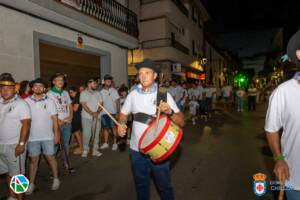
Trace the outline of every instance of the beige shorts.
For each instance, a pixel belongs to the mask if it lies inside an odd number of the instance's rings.
[[[17,144],[8,145],[4,144],[0,144],[0,174],[4,174],[8,173],[9,176],[14,176],[20,174],[24,174],[25,172],[25,158],[26,153],[24,153],[18,157],[15,157],[15,149]]]

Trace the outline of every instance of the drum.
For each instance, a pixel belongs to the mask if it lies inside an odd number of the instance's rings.
[[[139,141],[139,151],[149,156],[156,163],[160,162],[164,160],[170,156],[174,151],[178,145],[182,137],[182,129],[173,122],[167,117],[167,116],[163,115],[159,117],[158,126],[156,122],[158,120],[154,119],[152,122],[142,135],[141,139]]]

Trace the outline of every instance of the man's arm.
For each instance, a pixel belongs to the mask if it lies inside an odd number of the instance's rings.
[[[90,108],[88,107],[86,102],[81,102],[82,108],[88,113],[92,116],[94,117],[98,117],[95,115],[98,115],[98,112],[92,112]]]
[[[119,98],[115,100],[117,111],[117,113],[120,113],[120,98]]]
[[[175,113],[171,116],[171,120],[176,124],[181,127],[184,127],[185,122],[184,121],[184,114],[181,112],[177,113]]]
[[[288,166],[282,155],[281,150],[280,140],[279,133],[277,132],[268,132],[266,133],[268,142],[272,152],[275,159],[276,163],[275,162],[274,172],[279,180],[280,181],[284,181],[289,179],[290,175]]]
[[[127,124],[128,116],[123,113],[120,113],[119,116],[119,122],[121,125],[122,126],[117,126],[117,132],[120,137],[124,137],[126,135],[127,129],[126,122]]]
[[[23,119],[25,120],[21,120],[21,125],[22,123],[20,135],[19,142],[16,147],[15,152],[15,156],[17,157],[23,153],[24,153],[25,149],[25,145],[20,145],[21,142],[25,144],[27,142],[29,135],[30,128],[31,124],[31,119]]]
[[[60,130],[58,122],[58,115],[56,114],[57,115],[52,115],[51,118],[53,122],[54,138],[54,144],[58,144],[60,140]]]

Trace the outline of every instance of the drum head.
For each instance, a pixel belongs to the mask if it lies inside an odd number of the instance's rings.
[[[163,129],[167,123],[168,122],[168,118],[165,116],[164,116],[160,118],[158,124],[159,122],[158,127],[156,125],[156,119],[154,119],[154,123],[151,124],[148,131],[143,140],[141,143],[140,149],[141,148],[143,148],[147,146],[153,142],[160,134]],[[157,127],[157,131],[156,128],[156,126]]]

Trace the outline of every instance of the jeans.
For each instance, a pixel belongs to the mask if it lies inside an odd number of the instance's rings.
[[[62,125],[61,127],[60,125],[61,135],[64,145],[66,152],[67,156],[69,153],[69,147],[71,136],[71,123],[67,123],[66,126]],[[65,163],[67,163],[67,161],[65,157],[65,154],[63,157]]]
[[[138,200],[150,200],[150,184],[151,172],[155,180],[155,183],[158,189],[160,194],[161,200],[174,200],[174,194],[171,182],[169,167],[170,167],[169,161],[165,161],[158,164],[154,164],[148,157],[144,155],[139,152],[131,150],[130,152],[131,156],[131,160],[133,173],[137,195]]]
[[[82,118],[83,138],[83,147],[84,151],[88,151],[89,149],[89,142],[92,135],[93,130],[94,132],[95,123],[92,119]],[[94,150],[98,150],[99,144],[99,135],[101,127],[101,124],[99,118],[98,120],[95,135],[94,142],[93,146]]]
[[[286,192],[287,200],[299,200],[300,198],[300,191],[294,190],[287,190]]]
[[[243,97],[237,97],[237,109],[241,111],[243,110]]]
[[[212,109],[212,98],[211,97],[207,97],[205,100],[205,105],[206,103],[205,107],[206,105],[206,109],[205,109],[207,113],[210,113]]]
[[[248,110],[251,111],[251,110],[255,111],[256,110],[255,106],[256,108],[256,96],[249,96],[248,99]]]

